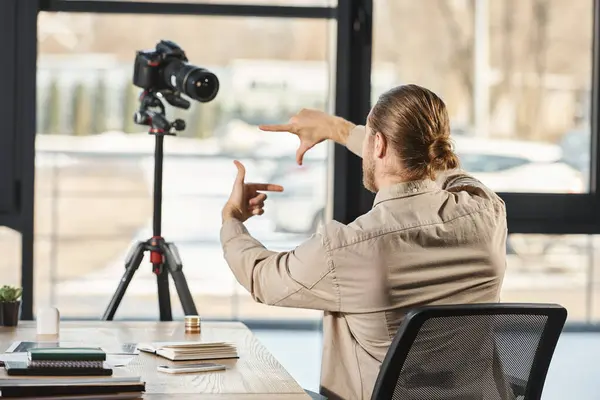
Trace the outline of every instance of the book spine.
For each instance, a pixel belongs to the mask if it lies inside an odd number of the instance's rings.
[[[28,360],[33,361],[83,361],[87,362],[94,361],[106,361],[106,355],[104,354],[46,354],[42,354],[28,353]]]

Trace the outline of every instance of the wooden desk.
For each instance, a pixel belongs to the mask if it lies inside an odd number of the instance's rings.
[[[195,399],[226,400],[233,399],[256,400],[262,399],[305,400],[311,399],[290,375],[242,323],[229,322],[215,323],[203,323],[201,335],[185,335],[184,330],[184,322],[112,322],[95,321],[91,322],[61,322],[60,341],[83,342],[105,346],[129,342],[198,340],[217,341],[228,341],[236,344],[240,358],[233,360],[220,360],[216,362],[232,367],[226,371],[173,375],[157,372],[157,366],[171,363],[167,360],[150,354],[140,353],[125,368],[135,375],[141,376],[146,383],[146,398],[155,400],[171,398],[182,399]],[[57,340],[52,337],[36,337],[35,323],[21,321],[18,328],[0,328],[0,352],[4,352],[13,341]]]

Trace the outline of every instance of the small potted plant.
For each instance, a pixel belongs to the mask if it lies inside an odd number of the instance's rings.
[[[0,288],[0,322],[2,326],[10,326],[12,327],[17,326],[19,318],[20,308],[20,300],[22,293],[22,288],[5,285]]]

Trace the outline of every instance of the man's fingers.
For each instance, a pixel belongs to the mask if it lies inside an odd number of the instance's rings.
[[[260,215],[264,214],[264,209],[262,208],[255,208],[257,209],[253,209],[252,212],[253,215]]]
[[[274,132],[287,132],[297,134],[297,131],[295,125],[291,123],[287,123],[289,124],[275,124],[259,125],[259,129],[263,131]]]
[[[238,172],[236,178],[236,183],[239,184],[243,184],[245,177],[245,168],[242,163],[236,160],[234,160],[234,164],[236,165]]]
[[[249,203],[251,206],[255,205],[264,204],[264,202],[267,198],[267,196],[265,193],[261,193],[259,194],[251,199],[250,199]]]
[[[284,188],[280,185],[264,183],[248,183],[246,185],[249,190],[253,190],[257,191],[259,190],[266,191],[279,192],[283,192]]]

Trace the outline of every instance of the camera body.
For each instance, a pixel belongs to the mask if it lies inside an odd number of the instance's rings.
[[[165,90],[172,90],[171,86],[166,84],[162,78],[164,66],[173,61],[188,62],[187,57],[182,49],[174,43],[169,41],[160,41],[157,45],[155,50],[142,50],[137,52],[134,64],[133,84],[146,90],[162,91]]]
[[[202,102],[209,102],[216,97],[219,87],[219,81],[213,73],[203,68],[197,67],[188,63],[188,59],[185,53],[178,45],[171,41],[161,40],[154,50],[142,50],[137,52],[134,64],[133,84],[147,91],[159,92],[174,106],[182,108],[188,108],[190,103],[180,98],[180,94],[184,94],[193,99]]]

